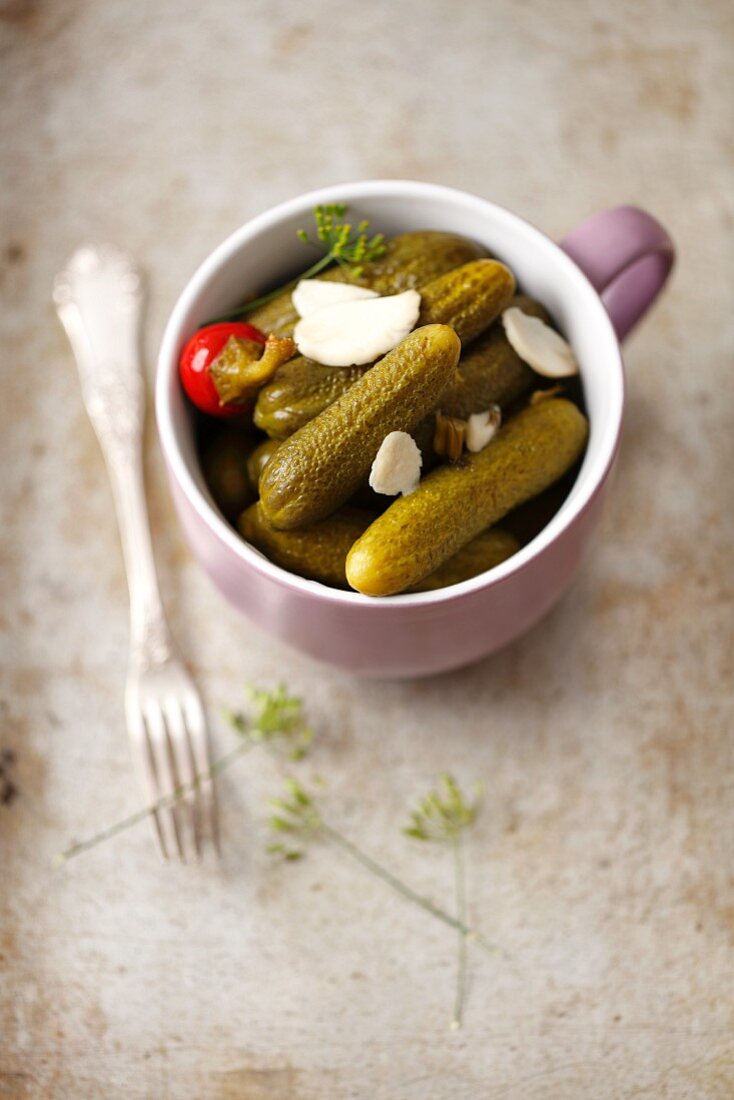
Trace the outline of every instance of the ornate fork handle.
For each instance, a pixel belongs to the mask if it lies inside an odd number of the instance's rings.
[[[130,595],[131,623],[131,661],[142,668],[162,664],[173,656],[173,644],[165,619],[156,576],[145,497],[142,458],[142,444],[145,413],[145,384],[140,355],[140,331],[144,294],[142,276],[131,255],[110,245],[86,245],[76,251],[54,283],[54,302],[73,349],[80,376],[84,403],[100,444],[109,473],[122,544]]]

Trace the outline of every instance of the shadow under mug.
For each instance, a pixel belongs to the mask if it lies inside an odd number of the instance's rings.
[[[674,261],[674,246],[664,228],[646,212],[631,206],[616,207],[589,218],[557,244],[521,218],[482,199],[456,190],[425,183],[387,180],[341,185],[306,194],[254,218],[217,247],[187,283],[168,321],[159,356],[156,389],[156,410],[160,437],[176,508],[193,554],[228,601],[264,630],[312,657],[361,675],[389,678],[426,676],[466,665],[503,647],[541,619],[560,597],[578,568],[598,517],[618,448],[624,403],[624,377],[619,344],[649,308],[665,284]],[[305,223],[316,203],[346,202],[353,214],[390,235],[417,229],[443,229],[476,238],[512,268],[523,291],[543,301],[570,340],[579,360],[591,428],[588,448],[572,491],[545,528],[514,556],[487,573],[443,590],[375,599],[336,590],[281,570],[244,542],[219,514],[203,480],[197,457],[191,416],[178,381],[178,356],[185,340],[201,323],[232,308],[244,297],[292,276],[296,228]]]

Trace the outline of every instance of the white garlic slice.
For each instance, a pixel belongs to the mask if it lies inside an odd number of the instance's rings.
[[[420,294],[413,289],[398,294],[342,303],[322,308],[299,321],[295,326],[293,337],[301,354],[325,366],[344,367],[371,363],[397,346],[410,333],[418,318],[420,307]]]
[[[507,338],[517,355],[537,373],[545,377],[554,378],[568,377],[579,373],[579,367],[571,347],[568,342],[540,319],[526,314],[516,306],[505,310],[501,316]]]
[[[368,483],[375,492],[387,495],[407,495],[414,491],[419,482],[422,463],[422,456],[419,448],[411,436],[403,431],[393,431],[384,438],[372,465]]]
[[[300,317],[304,318],[321,309],[345,302],[378,297],[377,292],[367,288],[348,283],[331,282],[326,280],[305,279],[299,281],[292,294],[293,305]]]
[[[486,447],[497,432],[501,422],[501,408],[494,403],[488,410],[468,416],[465,438],[465,443],[467,450],[473,453],[478,453]]]

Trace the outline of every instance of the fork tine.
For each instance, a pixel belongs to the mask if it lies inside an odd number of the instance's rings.
[[[144,710],[144,716],[151,748],[151,755],[159,792],[159,798],[168,798],[172,796],[178,784],[173,762],[173,756],[162,711],[157,703],[150,703]],[[186,862],[182,843],[179,822],[178,806],[175,802],[159,811],[162,830],[166,834],[167,846],[177,853],[182,862]]]
[[[188,789],[181,797],[179,806],[188,808],[187,823],[193,838],[193,844],[197,860],[201,855],[201,816],[200,793],[197,788],[191,789],[196,773],[191,742],[179,699],[169,695],[164,701],[164,713],[174,760],[174,767],[180,783]]]
[[[202,814],[202,824],[207,823],[216,852],[220,855],[220,846],[217,803],[215,786],[210,771],[208,744],[208,733],[204,711],[199,695],[195,689],[191,688],[184,697],[183,704],[189,741],[193,752],[197,775],[202,778],[199,787],[200,803]]]
[[[128,693],[126,700],[126,718],[134,763],[144,790],[147,805],[153,807],[160,798],[150,743],[142,714],[136,701],[132,699]],[[158,810],[152,809],[150,814],[160,855],[165,861],[170,857]]]

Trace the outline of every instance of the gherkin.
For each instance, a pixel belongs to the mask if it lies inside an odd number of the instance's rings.
[[[250,483],[254,491],[257,495],[260,477],[265,466],[280,445],[278,441],[270,439],[266,439],[257,446],[250,454],[247,460],[247,471]]]
[[[550,486],[572,467],[582,453],[588,437],[588,421],[575,405],[562,398],[553,398],[528,406],[509,420],[487,447],[479,453],[466,456],[456,464],[441,466],[427,475],[412,494],[395,500],[352,547],[347,560],[347,578],[352,587],[368,596],[384,596],[398,593],[419,583],[484,529],[501,520],[504,515]]]
[[[364,265],[358,279],[339,266],[331,267],[316,277],[324,280],[338,282],[350,281],[374,290],[379,294],[389,294],[420,287],[437,276],[470,261],[487,255],[486,250],[476,242],[456,234],[433,230],[421,230],[400,235],[388,241],[382,256]],[[283,336],[291,334],[299,317],[292,303],[291,293],[297,279],[290,286],[274,299],[246,314],[245,320],[265,332]]]
[[[290,531],[278,531],[267,521],[260,504],[250,506],[240,517],[237,526],[243,537],[276,564],[298,575],[340,588],[347,588],[346,561],[350,549],[375,518],[370,512],[350,506],[345,506],[321,521]],[[415,586],[411,591],[432,591],[455,584],[484,572],[510,557],[519,547],[519,543],[511,534],[496,528],[481,534],[461,549],[434,573]]]
[[[243,513],[238,520],[238,529],[243,537],[276,564],[298,575],[337,587],[347,587],[345,565],[349,549],[369,525],[373,517],[371,513],[351,507],[343,507],[330,516],[318,522],[290,531],[279,531],[268,522],[260,504],[256,502]]]
[[[520,547],[518,540],[510,533],[495,527],[478,535],[462,547],[451,557],[433,572],[408,590],[414,592],[434,591],[460,583],[485,572],[511,557]]]
[[[382,441],[392,431],[410,431],[439,401],[442,393],[453,380],[460,352],[460,341],[453,329],[445,325],[427,325],[411,333],[337,400],[283,443],[269,461],[260,478],[260,493],[263,510],[272,526],[287,530],[324,518],[348,500],[365,480]]]
[[[490,326],[502,310],[510,304],[514,290],[514,278],[505,265],[493,260],[482,259],[464,264],[432,280],[421,288],[421,310],[418,325],[443,324],[453,327],[462,343],[469,343]],[[326,408],[372,368],[368,365],[343,368],[324,367],[310,359],[299,357],[282,366],[271,381],[259,390],[254,415],[255,424],[273,438],[285,439]]]

